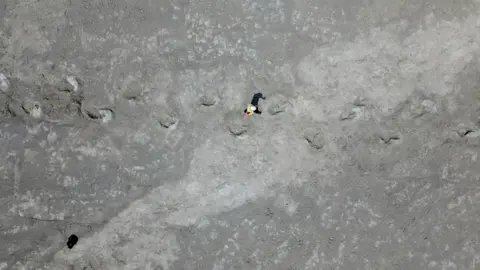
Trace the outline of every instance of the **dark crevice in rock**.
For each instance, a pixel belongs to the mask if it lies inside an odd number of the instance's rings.
[[[109,108],[88,108],[84,110],[87,117],[93,120],[100,120],[104,122],[108,122],[113,119],[115,114],[113,110]]]
[[[352,119],[356,118],[357,114],[353,111],[344,111],[340,116],[340,120],[342,121],[349,120],[354,120]]]
[[[472,130],[467,130],[462,133],[460,133],[461,138],[462,137],[467,136],[467,135],[472,133],[474,131]]]
[[[34,109],[38,109],[40,108],[39,104],[35,102],[34,102],[27,101],[23,102],[22,106],[21,106],[24,112],[28,114],[30,114]]]
[[[87,116],[91,119],[95,119],[95,120],[100,118],[100,115],[96,113],[90,111],[86,111]]]
[[[320,132],[315,132],[317,133],[310,134],[305,136],[305,138],[312,148],[314,148],[318,150],[322,149],[325,143],[325,140],[323,134]]]
[[[385,144],[389,144],[393,142],[393,141],[397,141],[401,139],[399,135],[391,135],[387,136],[380,136],[380,138]]]
[[[12,106],[10,102],[12,100],[9,100],[5,105],[5,112],[6,116],[15,117],[19,116],[18,115],[14,108]]]
[[[30,221],[37,222],[54,223],[67,224],[76,225],[89,228],[97,226],[101,226],[105,225],[107,221],[103,222],[104,223],[88,222],[84,222],[72,220],[66,220],[68,219],[63,220],[59,219],[53,219],[37,218],[29,216],[18,216],[16,217],[21,218]]]
[[[473,129],[465,128],[460,128],[457,130],[457,134],[461,137],[465,137],[473,133],[474,131]]]

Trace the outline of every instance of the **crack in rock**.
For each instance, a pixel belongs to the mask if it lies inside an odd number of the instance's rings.
[[[401,139],[399,135],[380,135],[380,138],[382,142],[386,144],[390,144],[395,141],[399,141]]]
[[[114,118],[114,112],[112,109],[108,108],[84,108],[85,115],[89,118],[93,120],[98,120],[102,122],[103,123],[107,123],[113,120]]]
[[[325,143],[325,139],[323,134],[321,131],[317,131],[315,132],[310,132],[305,135],[305,138],[310,145],[312,147],[318,150],[322,149],[323,148]]]
[[[37,218],[30,216],[16,216],[23,219],[37,222],[56,223],[69,224],[74,225],[91,228],[93,226],[100,226],[104,225],[106,221],[102,223],[94,222],[87,222],[89,223],[78,221],[72,220],[52,219],[41,218]]]
[[[5,108],[6,114],[12,117],[16,117],[25,116],[25,111],[23,110],[21,102],[13,98],[9,98],[6,103]]]
[[[356,112],[350,110],[346,110],[340,114],[340,120],[343,121],[347,120],[351,120],[355,119],[357,115]]]
[[[470,138],[475,138],[480,137],[480,130],[471,129],[467,128],[462,128],[458,130],[457,129],[457,133],[461,138],[465,137]]]
[[[466,123],[460,123],[456,128],[455,130],[458,136],[462,138],[464,137],[471,138],[475,138],[480,136],[480,131],[476,125],[471,123],[470,124]]]
[[[473,130],[469,129],[465,129],[467,128],[459,130],[458,129],[457,133],[460,137],[464,137],[467,136],[473,132]]]

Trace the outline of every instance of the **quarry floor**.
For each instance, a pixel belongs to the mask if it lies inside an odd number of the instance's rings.
[[[480,269],[480,76],[480,0],[371,0],[367,1],[307,0],[88,0],[5,0],[0,6],[0,270],[13,269],[217,270],[420,269]],[[243,111],[254,93],[262,92],[267,98],[261,102],[263,113],[242,120]],[[72,233],[80,239],[71,250],[65,243]]]

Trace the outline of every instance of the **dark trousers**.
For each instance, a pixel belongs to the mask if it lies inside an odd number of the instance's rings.
[[[255,109],[254,113],[260,114],[262,113],[258,108],[258,104],[261,97],[261,99],[265,99],[265,98],[262,93],[257,93],[255,94],[254,94],[250,104],[254,105],[256,107],[256,111]],[[245,108],[244,112],[246,113],[247,111]]]
[[[255,94],[254,94],[252,99],[251,104],[257,107],[259,102],[259,100],[260,98],[265,99],[265,98],[262,93],[257,93]]]

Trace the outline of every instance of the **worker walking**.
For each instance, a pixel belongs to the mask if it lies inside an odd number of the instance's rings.
[[[259,110],[260,108],[259,102],[260,98],[264,100],[266,99],[263,95],[262,93],[257,93],[255,94],[254,94],[252,99],[250,103],[248,104],[246,109],[244,111],[244,115],[243,119],[245,119],[248,115],[252,115],[254,113],[260,114],[263,113]]]

